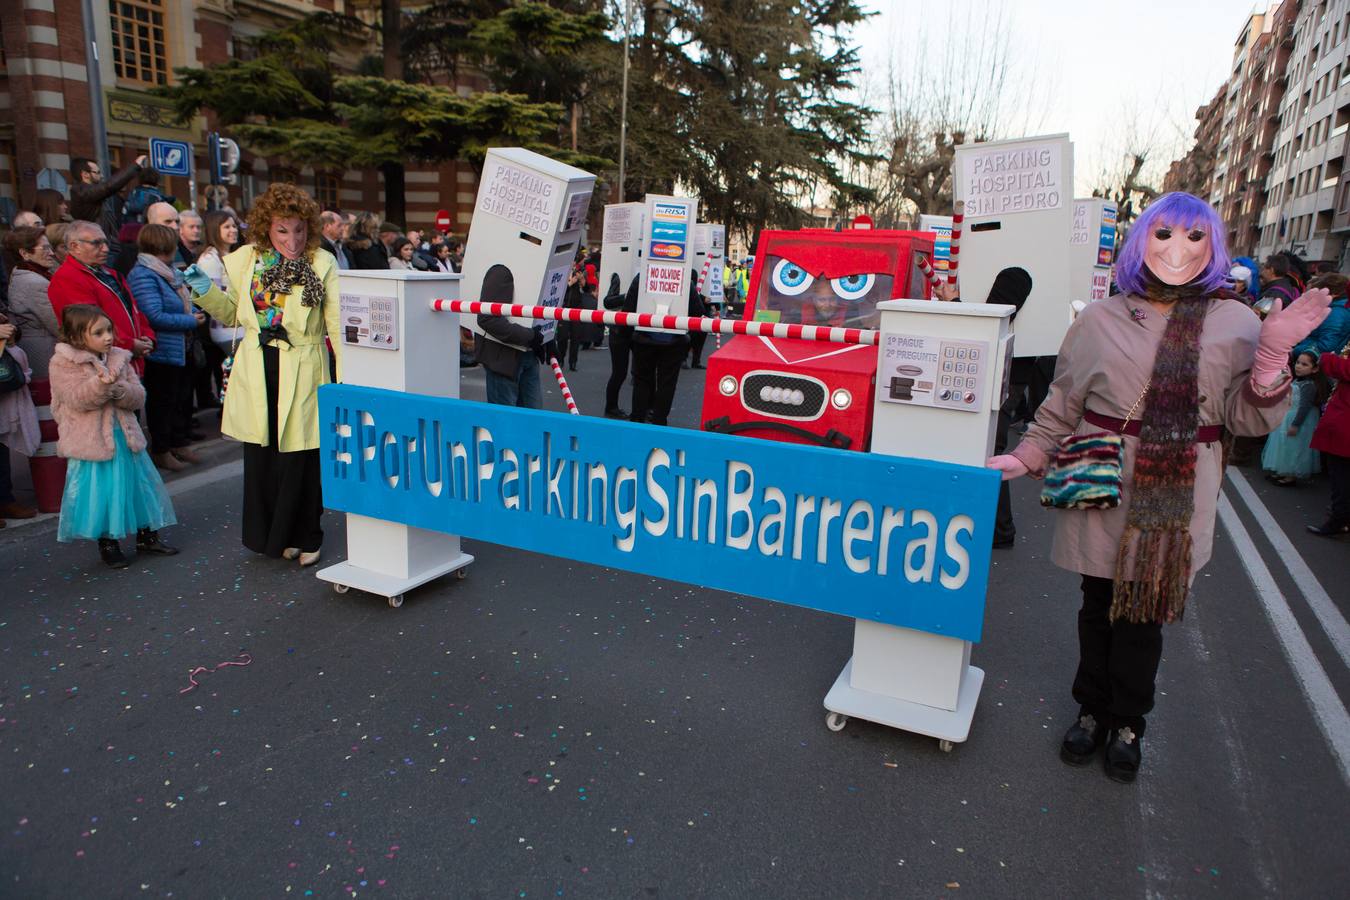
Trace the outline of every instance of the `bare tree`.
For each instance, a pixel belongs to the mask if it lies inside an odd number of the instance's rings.
[[[885,162],[855,177],[875,191],[874,216],[881,225],[907,220],[921,213],[950,214],[953,201],[952,169],[956,145],[1033,132],[1044,119],[1044,105],[1036,100],[1034,68],[1012,52],[1015,24],[1002,0],[975,0],[947,5],[946,21],[934,21],[927,9],[894,23],[893,52],[888,62],[882,122],[875,151]]]
[[[1118,209],[1117,226],[1118,239],[1123,239],[1133,219],[1157,196],[1169,162],[1186,140],[1185,128],[1175,115],[1165,110],[1161,94],[1145,116],[1134,103],[1126,104],[1117,117],[1117,125],[1102,139],[1088,163],[1096,172],[1092,185],[1093,196],[1107,198],[1116,203]]]

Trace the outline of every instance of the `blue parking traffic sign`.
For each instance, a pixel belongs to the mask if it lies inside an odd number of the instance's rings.
[[[193,175],[193,148],[189,142],[152,138],[150,142],[150,155],[152,167],[161,174],[188,177]]]

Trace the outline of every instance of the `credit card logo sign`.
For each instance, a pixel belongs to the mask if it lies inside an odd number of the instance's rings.
[[[684,244],[654,242],[651,247],[651,251],[652,255],[672,259],[681,259],[684,255]]]
[[[688,215],[688,205],[680,203],[656,202],[653,207],[653,218],[681,221],[685,220]]]

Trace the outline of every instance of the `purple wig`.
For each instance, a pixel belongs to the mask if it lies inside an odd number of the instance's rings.
[[[1156,199],[1146,208],[1131,228],[1116,263],[1116,282],[1122,292],[1142,295],[1146,292],[1147,278],[1144,254],[1149,236],[1158,227],[1169,226],[1175,229],[1199,228],[1207,234],[1211,251],[1211,260],[1199,276],[1198,283],[1203,293],[1208,294],[1226,284],[1231,266],[1225,238],[1225,227],[1216,210],[1207,202],[1189,193],[1171,192]]]

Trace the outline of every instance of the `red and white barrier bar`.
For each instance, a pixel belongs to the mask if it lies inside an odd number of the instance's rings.
[[[879,339],[877,330],[721,319],[713,317],[666,316],[574,308],[532,306],[465,300],[433,299],[430,305],[434,311],[475,315],[480,314],[510,317],[635,327],[646,327],[670,330],[786,338],[845,344],[876,345]]]
[[[549,361],[565,402],[570,413],[574,415],[580,415],[579,409],[575,403],[561,366],[556,357],[550,356]]]
[[[942,278],[937,273],[929,262],[925,257],[919,256],[918,261],[919,267],[929,283],[934,288],[939,287],[942,283]]]
[[[948,283],[953,285],[957,284],[957,272],[959,261],[960,243],[964,218],[964,201],[957,201],[955,204],[950,242],[948,272]]]

